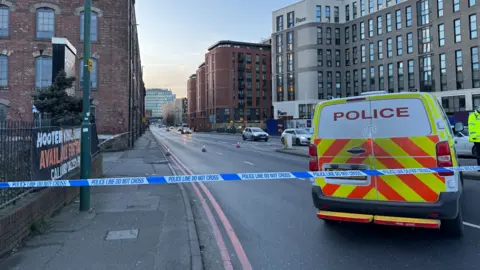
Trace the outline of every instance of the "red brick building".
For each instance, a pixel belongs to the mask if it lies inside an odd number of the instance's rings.
[[[230,125],[241,126],[249,125],[264,127],[266,120],[272,117],[271,77],[270,54],[271,44],[261,43],[251,43],[231,41],[221,41],[209,47],[205,57],[205,63],[201,64],[196,74],[197,94],[196,105],[190,104],[190,115],[196,107],[195,121],[192,126],[200,129],[211,129]],[[191,86],[191,76],[187,87]],[[187,88],[190,93],[194,91]]]
[[[83,0],[47,0],[43,1],[23,0],[1,0],[0,8],[0,105],[6,113],[7,119],[18,120],[32,120],[32,94],[39,88],[48,87],[51,83],[52,50],[51,37],[66,37],[77,50],[76,75],[77,73],[76,94],[81,96],[81,79],[83,71],[80,67],[83,62]],[[136,26],[135,8],[135,0],[93,0],[91,33],[93,68],[91,75],[91,94],[94,101],[92,111],[96,116],[97,127],[100,134],[116,134],[130,132],[130,142],[141,132],[141,123],[144,112],[144,90]]]
[[[187,82],[187,94],[188,106],[187,113],[188,125],[192,127],[193,127],[194,122],[196,117],[196,108],[197,90],[196,92],[197,85],[197,81],[196,74],[192,74],[189,78]]]

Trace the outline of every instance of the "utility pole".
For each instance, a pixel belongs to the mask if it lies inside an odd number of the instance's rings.
[[[91,38],[90,34],[91,30],[91,0],[85,0],[84,9],[84,40],[83,75],[83,106],[81,130],[81,179],[88,179],[91,175],[91,135],[90,112],[90,74],[93,64],[90,58],[91,50]],[[80,189],[80,211],[90,211],[90,186],[82,186]]]

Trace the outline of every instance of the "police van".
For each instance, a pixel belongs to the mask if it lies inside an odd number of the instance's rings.
[[[334,171],[453,167],[459,165],[454,146],[454,135],[447,117],[441,105],[435,97],[427,93],[413,92],[389,94],[382,91],[364,93],[362,96],[328,100],[317,104],[313,121],[315,128],[309,149],[309,171]],[[462,210],[460,206],[463,182],[461,173],[445,170],[439,173],[423,174],[338,177],[317,177],[312,188],[313,202],[318,211],[317,216],[326,222],[341,221],[439,229],[451,235],[459,236],[463,234]],[[455,131],[463,130],[463,125],[459,122],[455,127]]]

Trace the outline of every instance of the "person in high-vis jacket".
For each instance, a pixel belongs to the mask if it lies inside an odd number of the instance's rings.
[[[473,112],[469,114],[468,122],[469,142],[473,142],[474,144],[475,149],[475,153],[474,153],[477,160],[477,165],[479,165],[480,167],[480,106],[477,106],[477,107]]]

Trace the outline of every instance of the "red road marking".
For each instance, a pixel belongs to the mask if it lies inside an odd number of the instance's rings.
[[[244,250],[234,230],[225,214],[216,200],[206,186],[202,183],[198,183],[204,192],[207,196],[214,208],[226,232],[229,237],[237,256],[239,260],[242,265],[242,269],[249,270],[253,269]],[[202,205],[206,213],[210,212],[211,215],[212,213],[207,203],[204,204],[205,200],[203,196],[199,191],[195,184],[196,183],[192,183],[197,194],[202,202]],[[187,167],[172,153],[172,156],[183,169],[189,174],[193,175],[193,172]],[[215,238],[222,254],[222,249],[227,250],[221,234],[220,234],[218,240],[216,236]],[[210,222],[213,230],[215,234],[215,227],[216,223],[214,219],[213,222],[215,223]],[[224,262],[225,269],[232,269],[227,267]],[[228,258],[230,265],[231,265],[230,257]],[[217,226],[216,230],[220,233]],[[207,217],[209,218],[207,213]],[[222,257],[223,260],[223,254]]]

